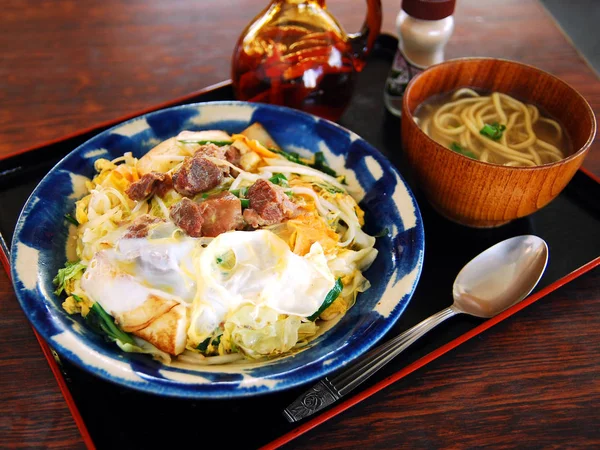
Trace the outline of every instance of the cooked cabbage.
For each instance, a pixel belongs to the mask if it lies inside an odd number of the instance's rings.
[[[95,162],[96,176],[86,183],[87,194],[76,202],[71,239],[75,242],[77,261],[68,262],[55,278],[56,295],[67,294],[62,307],[71,314],[80,314],[126,352],[146,353],[165,363],[175,360],[204,364],[219,364],[237,360],[239,355],[252,360],[277,357],[292,353],[306,345],[318,335],[322,322],[343,316],[370,285],[363,275],[377,255],[374,238],[363,231],[364,213],[346,189],[344,178],[327,165],[321,153],[312,159],[282,150],[260,124],[254,124],[242,133],[231,135],[221,130],[185,131],[161,143],[138,160],[129,153],[113,160],[99,159]],[[244,218],[245,228],[229,230],[218,235],[190,236],[172,216],[172,209],[186,200],[201,206],[205,199],[228,193],[240,198],[241,209],[253,208],[247,192],[259,180],[267,180],[278,189],[282,204],[289,201],[296,210],[295,214],[270,225],[253,225]],[[153,191],[143,200],[133,200],[128,193],[131,186],[158,173],[172,182],[206,143],[212,144],[213,153],[202,156],[225,174],[212,188],[186,197],[171,186],[158,195]],[[218,214],[213,212],[209,219],[218,221]]]
[[[253,358],[270,357],[284,354],[316,333],[317,327],[314,322],[303,320],[299,316],[284,315],[268,307],[257,307],[253,305],[243,305],[228,318],[224,325],[224,331],[221,344],[226,352],[237,348],[247,356]]]

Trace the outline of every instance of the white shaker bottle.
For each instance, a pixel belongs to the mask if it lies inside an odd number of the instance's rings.
[[[455,0],[402,0],[401,9],[396,20],[396,26],[399,42],[393,65],[387,78],[384,90],[384,99],[387,109],[396,116],[401,116],[403,94],[409,81],[416,75],[431,65],[444,61],[444,49],[454,29],[454,19],[452,15],[455,7]]]

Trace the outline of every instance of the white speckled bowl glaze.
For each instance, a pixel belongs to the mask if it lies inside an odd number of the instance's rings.
[[[422,220],[415,198],[398,172],[385,157],[357,135],[331,122],[285,107],[239,102],[216,102],[186,105],[158,111],[133,119],[101,133],[74,150],[56,165],[39,184],[25,205],[17,224],[12,244],[11,261],[13,283],[21,306],[34,327],[62,357],[98,376],[121,385],[161,395],[191,398],[227,398],[260,394],[290,388],[323,377],[359,356],[375,344],[394,324],[407,306],[420,277],[424,252],[424,237]],[[68,225],[63,214],[73,211],[75,201],[83,195],[85,181],[94,175],[93,163],[98,158],[115,158],[130,150],[138,158],[158,143],[184,130],[222,129],[232,133],[239,132],[254,122],[261,122],[282,148],[305,155],[323,150],[327,161],[337,172],[347,174],[349,189],[366,213],[366,231],[375,235],[387,229],[387,234],[377,239],[378,257],[365,275],[373,285],[368,291],[359,295],[356,303],[340,321],[312,342],[309,348],[290,356],[266,362],[192,368],[165,366],[145,355],[125,353],[87,328],[79,316],[70,316],[61,307],[62,299],[53,294],[53,278],[66,259],[65,251]]]

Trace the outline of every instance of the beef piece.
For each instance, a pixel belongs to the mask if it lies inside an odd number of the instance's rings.
[[[197,194],[211,189],[217,186],[222,182],[224,174],[222,168],[197,153],[192,157],[185,159],[181,167],[173,176],[173,186],[176,191],[185,196],[193,196]]]
[[[133,183],[127,188],[125,192],[131,199],[139,201],[144,199],[151,195],[154,192],[157,179],[154,174],[156,172],[151,172],[141,177],[141,179]]]
[[[297,209],[293,202],[291,202],[281,187],[277,186],[266,180],[260,179],[253,184],[248,190],[247,197],[250,202],[250,208],[246,209],[243,214],[244,220],[254,228],[275,224],[293,217],[296,213]]]
[[[227,146],[225,153],[225,159],[232,164],[238,167],[240,167],[240,165],[241,153],[239,149],[233,146]]]
[[[137,217],[127,229],[126,233],[123,236],[124,239],[143,238],[147,236],[149,232],[151,225],[161,222],[163,222],[163,220],[159,218],[153,217],[145,213],[144,215]]]
[[[223,192],[210,197],[198,205],[203,218],[202,231],[203,236],[215,237],[222,233],[233,230],[243,228],[244,224],[240,199],[229,192]]]
[[[207,156],[216,158],[221,159],[226,159],[226,151],[228,146],[224,146],[220,147],[212,143],[208,143],[200,146],[196,152],[194,153],[194,157]]]
[[[130,185],[125,192],[133,200],[140,201],[154,194],[157,190],[160,191],[160,196],[163,197],[172,185],[170,175],[165,173],[155,172],[154,171],[144,175],[137,181]]]
[[[170,174],[163,174],[165,175],[164,179],[158,182],[155,193],[161,198],[165,197],[169,190],[173,189],[173,185],[172,178]]]
[[[200,146],[198,150],[194,153],[193,157],[198,158],[203,157],[214,158],[222,160],[228,160],[226,155],[228,150],[231,146],[225,145],[220,147],[214,144],[207,144]],[[219,165],[219,167],[223,172],[224,177],[230,174],[230,170],[229,166],[225,165]]]
[[[202,225],[204,221],[198,204],[187,198],[185,198],[170,208],[170,217],[177,226],[186,232],[190,237],[200,237],[201,235]]]
[[[254,228],[258,228],[259,227],[273,224],[278,222],[270,223],[262,218],[255,210],[251,209],[245,209],[243,213],[243,217],[244,221]]]
[[[223,192],[210,197],[201,203],[196,203],[186,197],[182,201],[171,207],[170,216],[176,225],[185,231],[189,236],[196,237],[204,236],[215,237],[222,233],[237,229],[241,229],[244,225],[240,199],[228,192]]]

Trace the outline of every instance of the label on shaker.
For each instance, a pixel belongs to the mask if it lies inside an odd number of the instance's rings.
[[[384,97],[386,106],[391,113],[397,116],[401,116],[402,102],[402,98],[407,85],[412,78],[424,70],[410,63],[398,49],[395,56],[393,64],[385,84],[384,93]]]

